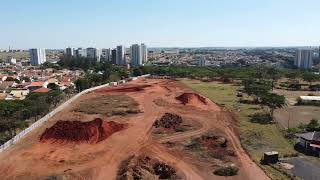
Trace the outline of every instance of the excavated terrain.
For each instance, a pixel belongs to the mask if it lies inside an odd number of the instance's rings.
[[[183,94],[175,98],[180,101],[182,101],[180,102],[185,105],[192,104],[190,105],[195,104],[207,104],[207,99],[202,96],[198,94],[194,93],[183,93]]]
[[[104,140],[114,133],[123,129],[124,125],[116,123],[112,121],[110,122],[104,121],[100,118],[96,118],[95,120],[87,122],[73,121],[59,121],[55,123],[52,127],[46,129],[40,138],[40,142],[44,143],[47,142],[70,143],[68,142],[89,143],[97,143]]]
[[[225,177],[217,175],[219,170],[216,166],[218,157],[224,157],[228,163],[237,169],[237,174],[229,178],[235,180],[267,180],[268,178],[264,173],[250,158],[242,147],[238,136],[236,122],[232,115],[222,109],[212,101],[194,92],[189,88],[177,81],[165,79],[140,79],[122,85],[99,89],[93,92],[85,94],[67,106],[63,105],[61,111],[49,118],[47,122],[35,129],[8,149],[0,154],[0,179],[17,180],[63,179],[74,180],[82,179],[91,180],[138,179],[150,180],[155,179],[176,179],[201,180],[205,179],[224,180]],[[214,156],[213,160],[208,163],[207,158],[198,159],[204,155]],[[164,129],[164,133],[158,136],[153,133],[155,129],[160,132]],[[211,131],[216,134],[205,134]],[[170,149],[166,144],[172,144]],[[218,162],[224,163],[225,159]],[[170,132],[166,133],[167,127]]]

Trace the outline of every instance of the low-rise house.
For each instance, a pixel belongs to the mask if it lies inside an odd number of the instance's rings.
[[[59,89],[62,91],[69,87],[74,87],[74,83],[73,83],[69,81],[68,82],[64,82],[58,83]]]
[[[320,96],[300,96],[300,98],[302,102],[302,103],[315,102],[320,102]]]
[[[15,84],[16,86],[16,82],[14,81],[2,81],[4,82],[0,83],[0,92],[2,90],[3,91],[8,89],[14,86]]]
[[[51,78],[46,81],[48,84],[58,84],[59,81],[55,78]]]
[[[13,89],[15,90],[11,90],[11,92],[6,96],[6,100],[24,100],[26,97],[30,92],[30,90],[28,89]]]
[[[4,81],[8,78],[7,77],[6,75],[1,75],[0,73],[0,82],[3,81]]]
[[[315,156],[320,156],[320,132],[316,132],[316,131],[314,132],[309,132],[297,135],[299,138],[299,145],[304,149],[306,153],[311,153],[317,155]]]
[[[0,101],[2,100],[6,100],[5,99],[7,95],[6,93],[0,93]]]
[[[43,87],[38,89],[37,89],[31,92],[36,93],[46,93],[51,91],[51,89]]]
[[[42,88],[42,87],[47,88],[48,83],[47,82],[39,81],[35,81],[37,82],[32,82],[29,86],[28,84],[28,89],[31,91],[33,91],[37,89]]]
[[[27,87],[32,83],[30,82],[26,82],[18,84],[14,87],[21,89],[27,89]]]

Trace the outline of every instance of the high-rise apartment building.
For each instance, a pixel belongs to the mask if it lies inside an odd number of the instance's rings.
[[[30,49],[29,51],[30,57],[30,61],[31,65],[36,66],[43,64],[45,61],[46,63],[46,54],[45,49],[41,48],[37,48],[35,49]]]
[[[109,48],[107,49],[102,49],[102,57],[103,57],[105,61],[110,62],[111,60],[111,49]]]
[[[85,57],[87,57],[87,53],[86,49],[79,48],[74,51],[74,56],[78,58]]]
[[[198,66],[201,67],[205,67],[206,66],[206,62],[205,57],[201,56],[198,60]]]
[[[111,49],[111,62],[112,64],[116,64],[117,58],[117,49],[113,49],[112,51]]]
[[[313,53],[311,49],[301,49],[297,51],[296,54],[294,65],[299,68],[302,69],[308,69],[312,68],[313,62]]]
[[[66,47],[66,51],[65,54],[66,52],[66,57],[73,57],[74,55],[74,48],[70,47],[68,47],[67,49]]]
[[[142,63],[146,63],[148,61],[147,57],[148,59],[148,55],[147,46],[145,44],[141,44],[141,49]]]
[[[143,59],[142,57],[141,46],[138,44],[133,44],[130,49],[131,51],[131,65],[134,66],[139,66],[143,64],[142,59]]]
[[[95,48],[89,48],[85,49],[87,50],[87,58],[93,59],[98,61],[96,62],[100,62],[101,57],[101,53],[99,49]]]
[[[124,57],[125,51],[124,53],[125,49],[123,46],[120,45],[116,47],[116,54],[117,52],[116,60],[116,64],[119,65],[125,65],[126,63]]]

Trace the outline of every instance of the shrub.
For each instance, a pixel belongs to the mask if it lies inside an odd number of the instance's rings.
[[[238,174],[238,170],[240,170],[236,167],[234,166],[229,166],[225,167],[222,167],[218,169],[213,172],[215,175],[222,176],[234,176]]]
[[[198,141],[196,140],[198,139],[192,139],[188,141],[185,145],[185,147],[189,149],[196,150],[200,149],[200,145]]]

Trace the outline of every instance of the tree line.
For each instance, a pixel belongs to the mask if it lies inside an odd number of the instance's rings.
[[[36,121],[40,117],[41,117],[49,112],[50,108],[55,107],[63,98],[65,94],[60,91],[51,91],[47,93],[31,93],[23,100],[4,101],[0,101],[0,144],[2,144],[16,135],[17,131],[25,129],[29,126],[29,121]]]

